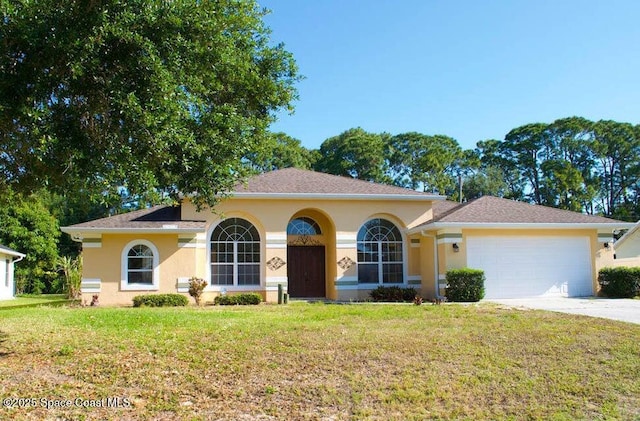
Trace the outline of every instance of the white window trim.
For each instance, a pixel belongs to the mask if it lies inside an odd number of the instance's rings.
[[[378,266],[378,282],[368,283],[361,283],[358,276],[354,277],[359,280],[357,285],[358,289],[369,289],[381,286],[408,286],[408,261],[407,238],[404,231],[391,219],[384,216],[374,216],[365,220],[360,226],[356,232],[356,252],[357,254],[359,241],[358,241],[357,236],[360,230],[365,224],[374,219],[380,219],[388,221],[397,228],[401,236],[402,254],[402,258],[401,262],[387,262],[390,263],[402,263],[403,267],[403,281],[399,283],[383,283],[382,253],[382,249],[381,245],[383,241],[378,240],[378,261],[374,263]],[[356,274],[359,274],[359,266],[362,264],[370,264],[375,262],[359,262],[356,256]]]
[[[160,271],[159,268],[159,253],[157,247],[148,240],[139,239],[129,242],[123,249],[121,255],[121,274],[120,289],[123,291],[155,291],[159,290]],[[153,271],[152,276],[153,282],[151,285],[147,284],[129,284],[127,280],[128,278],[128,254],[131,248],[137,245],[143,245],[149,247],[153,254]]]
[[[210,226],[207,232],[206,242],[207,258],[207,271],[204,279],[208,283],[204,291],[213,292],[225,292],[230,291],[234,292],[255,291],[263,290],[263,278],[262,274],[265,263],[264,242],[263,238],[267,238],[260,230],[258,225],[250,218],[243,216],[228,215],[227,218],[218,221]],[[260,279],[259,284],[251,285],[238,285],[237,280],[237,261],[235,256],[237,243],[234,243],[234,271],[233,275],[234,285],[224,285],[212,284],[211,269],[213,264],[211,258],[211,236],[218,225],[230,218],[234,218],[246,220],[257,230],[259,238],[260,262],[259,261]]]

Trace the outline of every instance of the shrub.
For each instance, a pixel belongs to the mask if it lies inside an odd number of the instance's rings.
[[[68,299],[79,299],[81,295],[82,265],[82,257],[81,255],[74,258],[66,256],[58,258],[57,267],[62,272],[63,282],[62,289],[66,294]]]
[[[186,296],[179,294],[150,294],[148,295],[140,295],[133,298],[133,306],[136,307],[148,306],[149,307],[157,307],[186,306],[188,303],[188,299]]]
[[[445,294],[448,301],[467,302],[476,302],[480,300],[485,296],[484,280],[485,281],[484,271],[475,269],[466,268],[447,271],[446,280],[447,286],[445,290]]]
[[[402,288],[398,286],[380,286],[370,292],[370,296],[373,301],[378,302],[411,302],[415,299],[417,292],[415,288]]]
[[[255,293],[241,293],[243,294],[229,295],[222,295],[215,297],[214,302],[215,305],[256,305],[260,304],[262,300],[262,295]]]
[[[207,283],[203,278],[192,277],[189,281],[189,294],[195,299],[196,305],[201,306],[201,297],[203,292],[207,285]]]
[[[606,296],[612,298],[632,298],[636,296],[640,296],[640,268],[636,267],[618,267],[614,268],[604,268],[599,271],[598,278],[601,293]]]

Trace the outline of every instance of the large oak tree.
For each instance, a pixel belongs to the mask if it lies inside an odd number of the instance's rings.
[[[96,197],[107,197],[123,187],[143,200],[153,201],[162,196],[192,195],[197,205],[214,205],[219,196],[229,190],[243,174],[241,160],[262,138],[277,109],[289,107],[296,94],[294,84],[298,79],[295,61],[283,46],[273,44],[262,19],[265,13],[253,0],[187,0],[179,1],[147,0],[93,0],[61,3],[53,0],[16,0],[0,2],[0,171],[6,183],[18,191],[29,192],[43,186],[55,190],[92,191]]]

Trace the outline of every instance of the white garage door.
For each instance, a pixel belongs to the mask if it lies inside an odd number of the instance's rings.
[[[485,273],[485,298],[514,298],[544,296],[589,296],[593,294],[589,237],[523,237],[467,237],[467,264],[469,268],[482,269]]]

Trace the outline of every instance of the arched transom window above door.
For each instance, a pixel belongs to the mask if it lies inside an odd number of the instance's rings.
[[[319,225],[313,219],[306,217],[300,217],[291,220],[287,227],[287,235],[321,235],[322,233]]]
[[[287,226],[288,244],[291,245],[309,246],[322,244],[321,236],[322,234],[321,228],[317,222],[311,218],[307,217],[298,217],[291,220]]]

